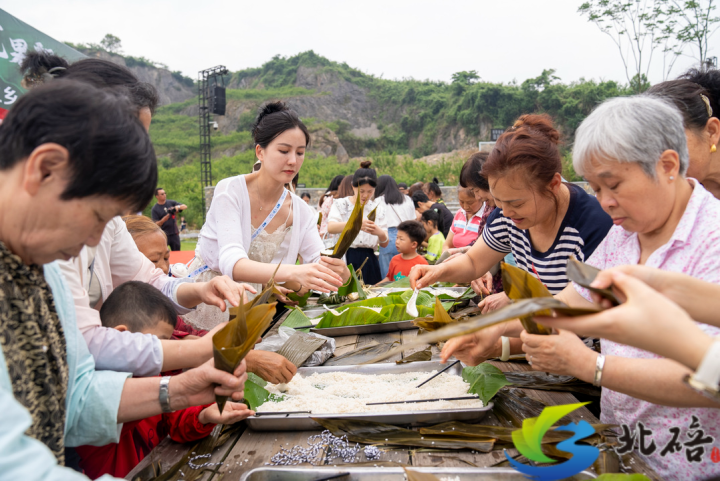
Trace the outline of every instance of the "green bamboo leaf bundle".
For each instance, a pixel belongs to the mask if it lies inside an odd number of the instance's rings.
[[[347,222],[341,233],[339,238],[331,253],[328,254],[329,257],[340,259],[344,256],[360,232],[362,227],[363,217],[363,211],[364,207],[360,200],[359,194],[356,198],[355,205]]]
[[[251,303],[230,309],[231,321],[213,336],[212,340],[213,346],[213,354],[216,368],[232,374],[247,354],[254,346],[256,341],[268,327],[275,313],[276,303],[268,304],[260,304],[250,308]],[[228,396],[215,396],[220,412],[222,412]]]

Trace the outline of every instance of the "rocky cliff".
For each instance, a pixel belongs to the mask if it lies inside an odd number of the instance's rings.
[[[166,105],[184,101],[190,98],[197,96],[196,88],[189,82],[176,73],[175,74],[168,69],[155,66],[144,60],[140,60],[128,57],[112,54],[103,50],[89,49],[79,49],[87,56],[106,59],[120,65],[128,67],[141,81],[149,83],[156,87],[158,91],[160,99],[160,105]]]

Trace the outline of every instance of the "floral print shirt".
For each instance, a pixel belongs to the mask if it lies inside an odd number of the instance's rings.
[[[656,451],[644,459],[665,480],[701,480],[720,475],[720,463],[712,463],[711,456],[712,447],[720,445],[720,409],[667,407],[640,400],[603,387],[601,401],[601,422],[628,425],[633,435],[640,422],[653,436],[646,438],[645,445],[655,442]],[[716,284],[720,283],[720,201],[716,199],[696,181],[690,179],[694,189],[684,213],[670,240],[651,254],[644,265],[660,269],[682,273]],[[602,269],[623,265],[638,264],[641,252],[637,234],[626,231],[619,226],[614,226],[586,263]],[[678,452],[660,454],[673,439],[671,428],[680,428],[679,444],[690,442],[698,428],[689,429],[695,418],[705,436],[714,436],[714,442],[705,444],[701,462],[691,462],[688,458],[696,447],[684,446]],[[646,351],[603,339],[601,343],[603,354],[630,358],[657,359],[662,357]],[[713,336],[720,336],[720,329],[706,324],[698,324],[704,331]],[[587,290],[575,285],[576,290],[589,300],[590,296]]]

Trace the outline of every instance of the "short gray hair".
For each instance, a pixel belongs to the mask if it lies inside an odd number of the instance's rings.
[[[573,153],[573,166],[578,175],[584,175],[584,167],[593,160],[612,160],[624,163],[634,162],[640,164],[644,172],[652,179],[656,179],[656,167],[662,153],[667,150],[672,150],[678,153],[680,164],[680,175],[684,176],[687,171],[689,158],[682,115],[675,106],[660,98],[644,95],[614,98],[602,103],[582,122],[576,132]]]

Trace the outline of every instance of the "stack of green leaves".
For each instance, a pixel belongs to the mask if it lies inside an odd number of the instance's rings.
[[[336,315],[329,311],[323,315],[316,328],[344,327],[358,325],[365,325],[412,320],[416,318],[406,313],[407,302],[412,295],[411,289],[403,292],[393,293],[387,296],[361,300],[334,309],[341,314]],[[433,316],[435,311],[438,307],[444,310],[448,309],[453,303],[441,303],[428,293],[421,291],[417,298],[416,305],[420,316]]]

